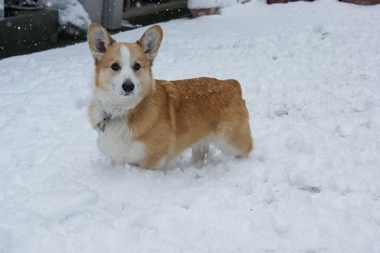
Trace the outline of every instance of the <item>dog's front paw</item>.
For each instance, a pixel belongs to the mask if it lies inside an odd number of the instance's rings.
[[[105,117],[105,113],[96,103],[94,99],[91,99],[91,100],[88,106],[88,117],[91,124],[94,129],[97,129],[99,123],[103,121]]]

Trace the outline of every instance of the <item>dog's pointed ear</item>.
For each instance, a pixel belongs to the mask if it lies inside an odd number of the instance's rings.
[[[145,32],[137,43],[140,44],[145,54],[150,62],[153,63],[154,60],[157,54],[163,37],[163,33],[162,28],[158,25],[156,25],[151,27]]]
[[[108,47],[114,43],[116,43],[115,42],[107,31],[107,30],[102,27],[101,25],[94,23],[92,23],[89,27],[88,29],[87,36],[88,43],[92,54],[95,59],[96,62],[100,60],[106,51]]]

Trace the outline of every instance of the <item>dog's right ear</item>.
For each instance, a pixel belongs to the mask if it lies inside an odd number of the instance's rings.
[[[88,43],[92,54],[95,60],[95,62],[97,62],[102,58],[108,47],[114,43],[116,43],[115,42],[107,31],[107,30],[102,27],[101,25],[94,23],[92,23],[89,27],[88,29],[87,36]]]

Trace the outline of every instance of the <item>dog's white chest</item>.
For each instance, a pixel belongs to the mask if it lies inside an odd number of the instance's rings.
[[[143,143],[131,140],[132,133],[128,127],[125,119],[120,118],[118,119],[114,119],[110,121],[106,124],[104,132],[100,132],[97,141],[98,148],[106,155],[110,157],[114,161],[118,163],[122,163],[139,164],[144,157],[145,156],[144,145]]]

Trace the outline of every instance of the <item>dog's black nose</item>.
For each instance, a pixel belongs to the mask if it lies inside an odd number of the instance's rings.
[[[132,92],[134,90],[135,86],[130,79],[128,79],[123,83],[122,88],[125,92]]]

